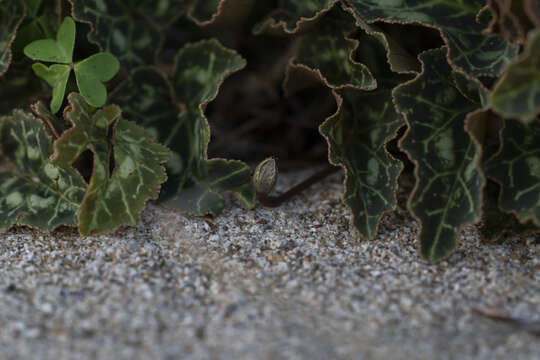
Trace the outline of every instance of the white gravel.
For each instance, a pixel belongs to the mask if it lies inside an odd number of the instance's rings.
[[[483,243],[475,226],[464,229],[459,249],[447,260],[437,265],[429,265],[418,257],[415,238],[418,226],[407,213],[400,209],[385,216],[376,241],[360,242],[350,224],[351,216],[340,200],[342,174],[336,174],[279,208],[245,211],[229,196],[225,212],[213,221],[187,217],[155,205],[148,205],[138,228],[124,228],[111,235],[81,238],[73,230],[63,229],[48,235],[20,227],[0,236],[0,359],[468,359],[540,359],[540,338],[517,328],[474,314],[473,307],[484,307],[529,320],[540,320],[540,236],[508,236],[498,244]],[[281,176],[277,188],[283,188],[304,177],[305,172]]]

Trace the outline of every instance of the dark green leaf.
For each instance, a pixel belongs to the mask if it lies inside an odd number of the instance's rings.
[[[90,187],[82,205],[79,217],[80,234],[98,233],[107,232],[123,224],[136,225],[140,212],[149,198],[157,199],[160,190],[160,186],[167,178],[164,167],[159,164],[166,162],[170,156],[170,151],[165,147],[155,142],[151,136],[134,123],[120,119],[115,128],[112,142],[116,164],[115,171],[109,176],[107,169],[108,163],[107,159],[94,157],[94,173],[90,182]]]
[[[502,186],[499,204],[503,211],[512,212],[523,222],[531,220],[540,226],[540,123],[540,118],[527,126],[517,121],[511,120],[505,121],[505,126],[502,132],[502,148],[499,153],[488,161],[486,165],[486,175],[497,182]]]
[[[390,36],[382,31],[378,26],[365,23],[363,20],[356,16],[357,25],[367,33],[376,38],[385,48],[387,60],[390,65],[392,71],[399,73],[416,73],[420,71],[420,64],[416,57],[412,56],[408,51],[404,49],[400,43],[400,39]],[[373,63],[371,68],[377,69],[381,66]],[[361,51],[365,47],[360,40],[359,47]],[[366,55],[364,49],[364,57]]]
[[[235,51],[225,48],[217,40],[206,40],[196,43],[187,45],[179,51],[175,59],[175,68],[173,78],[173,85],[177,98],[187,105],[189,109],[203,109],[207,103],[214,99],[218,92],[219,87],[225,78],[231,74],[245,67],[246,61],[239,56]]]
[[[385,146],[396,134],[397,129],[404,124],[403,117],[396,112],[392,104],[391,91],[397,84],[406,80],[408,76],[392,73],[386,60],[386,43],[384,38],[371,36],[365,32],[359,35],[360,48],[359,58],[376,71],[373,75],[379,87],[372,91],[363,91],[356,89],[345,89],[337,91],[338,101],[338,111],[321,125],[320,130],[328,141],[330,152],[329,158],[332,163],[342,165],[346,171],[344,203],[352,209],[355,226],[363,238],[371,239],[375,237],[379,220],[383,214],[395,208],[396,204],[395,193],[398,187],[397,180],[402,165],[386,152]]]
[[[11,46],[16,36],[17,29],[24,17],[25,13],[25,6],[23,0],[10,0],[2,3],[0,7],[0,75],[4,74],[7,70],[10,64],[12,55],[11,52]]]
[[[41,79],[35,76],[31,66],[26,62],[20,63],[13,63],[8,71],[5,75],[0,77],[0,115],[6,115],[11,113],[14,108],[24,108],[30,105],[38,99],[49,97],[51,90]]]
[[[187,182],[194,184],[205,181],[207,162],[207,145],[210,139],[210,129],[204,113],[207,104],[216,97],[221,84],[227,76],[243,68],[247,64],[236,52],[226,49],[218,42],[213,40],[186,45],[178,54],[175,60],[175,70],[172,84],[177,99],[183,101],[186,107],[185,112],[179,116],[178,120],[168,137],[166,144],[177,142],[183,144],[179,153],[183,167],[182,172],[171,174],[171,181],[166,186],[167,190],[172,189],[174,194],[184,187]],[[233,173],[238,170],[233,167],[229,170]],[[254,196],[249,206],[254,206]],[[252,186],[250,180],[247,186]],[[180,193],[180,202],[182,198]]]
[[[535,119],[540,112],[540,29],[530,33],[527,42],[525,51],[520,56],[519,60],[509,65],[492,92],[489,96],[489,103],[493,109],[505,117],[517,118],[526,123],[530,122]]]
[[[26,4],[27,10],[27,16],[36,16],[38,12],[40,7],[42,4],[43,0],[25,0],[24,3]],[[52,3],[55,1],[49,1]]]
[[[147,67],[135,70],[131,79],[120,86],[115,93],[111,94],[111,101],[120,105],[125,114],[156,136],[158,141],[167,145],[173,152],[173,156],[167,164],[168,183],[171,183],[171,196],[184,184],[191,175],[191,171],[187,167],[188,158],[192,159],[197,157],[189,155],[192,148],[189,142],[198,139],[199,135],[190,138],[188,134],[184,132],[190,125],[189,113],[185,111],[185,105],[178,100],[166,76],[154,68]],[[171,178],[176,178],[172,186]],[[166,182],[164,189],[168,187]]]
[[[415,164],[416,186],[409,200],[409,207],[421,223],[420,244],[421,253],[428,261],[436,261],[448,256],[455,249],[461,226],[479,221],[484,179],[478,167],[481,148],[464,129],[464,122],[468,113],[479,108],[479,104],[462,95],[453,78],[463,76],[453,72],[446,59],[446,48],[424,52],[419,56],[423,64],[423,72],[413,81],[397,87],[394,92],[397,108],[405,114],[409,129],[401,145]]]
[[[48,133],[55,139],[59,137],[67,128],[67,124],[63,120],[59,118],[49,111],[47,107],[41,100],[36,103],[31,105],[32,110],[37,117],[41,120]]]
[[[249,208],[253,207],[254,199],[254,189],[251,182],[251,170],[246,164],[240,161],[219,159],[212,159],[205,162],[204,172],[198,181],[193,185],[186,188],[178,195],[173,197],[165,202],[166,205],[173,206],[193,214],[202,215],[209,215],[216,216],[221,212],[224,206],[224,202],[221,194],[224,192],[235,192],[239,200],[244,207]]]
[[[367,90],[373,89],[378,85],[367,67],[353,59],[354,52],[359,45],[359,41],[347,37],[355,28],[355,20],[353,16],[343,10],[338,6],[334,6],[320,21],[316,30],[304,35],[299,42],[297,55],[293,58],[292,63],[301,66],[306,66],[316,72],[327,86],[333,88],[352,87]]]
[[[493,22],[494,15],[492,11],[488,5],[484,6],[484,8],[483,6],[477,14],[476,17],[477,22],[483,25],[487,26],[489,25],[492,20]]]
[[[172,79],[168,79],[158,71],[151,68],[145,68],[135,71],[131,82],[125,84],[112,95],[112,101],[120,104],[125,112],[156,135],[159,141],[171,148],[173,155],[167,166],[168,181],[164,185],[160,196],[164,200],[174,197],[178,207],[189,208],[189,205],[182,205],[183,195],[187,187],[205,188],[205,176],[210,176],[206,168],[208,163],[206,149],[211,134],[204,112],[207,103],[214,99],[223,80],[229,75],[245,66],[245,61],[235,52],[227,49],[214,40],[208,40],[186,46],[177,53]],[[220,207],[221,196],[206,197],[207,206],[201,208],[216,209]],[[238,169],[237,163],[229,163],[231,173],[236,173]],[[254,198],[252,198],[247,207],[254,207]],[[235,184],[235,189],[227,189],[235,192],[242,187]],[[193,203],[191,195],[186,197],[187,202]],[[209,204],[212,198],[216,201],[214,205]]]
[[[201,0],[197,1],[195,0],[192,8],[189,13],[191,17],[199,23],[202,23],[211,21],[212,17],[218,12],[218,8],[222,0]]]
[[[540,3],[536,0],[524,0],[524,5],[525,11],[528,17],[532,24],[538,28],[540,27]]]
[[[326,10],[332,7],[338,1],[334,0],[282,0],[280,2],[281,8],[285,9],[295,14],[300,18],[310,18],[314,16],[322,10]]]
[[[257,0],[193,0],[194,4],[189,12],[189,18],[200,26],[216,25],[220,27],[234,28],[242,25],[244,19],[250,15],[253,6]]]
[[[15,61],[17,61],[24,57],[23,49],[27,45],[36,40],[47,38],[53,38],[59,26],[59,14],[57,13],[58,7],[58,0],[50,0],[42,4],[42,0],[25,0],[27,7],[27,14],[17,31],[17,35],[12,45],[12,49]]]
[[[115,106],[108,106],[92,114],[84,99],[78,94],[73,93],[68,96],[70,107],[66,117],[74,126],[65,132],[54,144],[55,151],[53,161],[63,167],[69,166],[87,149],[92,151],[94,164],[89,186],[79,212],[79,230],[82,235],[111,231],[123,224],[135,225],[146,201],[150,198],[157,198],[160,186],[166,179],[165,170],[160,164],[168,160],[170,153],[167,148],[155,142],[151,136],[135,124],[120,118],[120,109]],[[114,170],[111,172],[111,154],[114,158]],[[109,140],[108,133],[112,128],[112,133]]]
[[[497,241],[505,233],[512,231],[523,234],[533,232],[537,230],[536,226],[531,221],[525,224],[521,224],[514,214],[502,211],[499,206],[500,186],[495,182],[488,178],[483,193],[482,220],[480,224],[480,231],[486,241]],[[466,121],[466,129],[476,140],[482,147],[482,159],[483,165],[499,151],[500,144],[497,135],[501,128],[503,123],[502,119],[491,111],[484,109],[479,109],[468,114]]]
[[[154,57],[161,47],[163,40],[161,30],[184,13],[191,2],[184,0],[154,1],[122,0],[109,1],[91,0],[70,0],[73,5],[73,15],[76,20],[90,23],[93,29],[89,35],[89,40],[99,45],[103,51],[109,52],[117,57],[123,67],[129,69],[154,62]]]
[[[143,67],[134,71],[130,79],[118,86],[110,96],[113,103],[119,104],[125,117],[133,120],[155,136],[159,142],[164,143],[167,139],[171,129],[177,121],[178,115],[183,111],[184,106],[180,101],[175,99],[170,83],[166,76],[154,67]],[[180,144],[174,141],[168,145],[174,152]]]
[[[501,211],[499,207],[499,202],[500,190],[498,184],[497,184],[489,180],[484,190],[484,200],[482,221],[480,230],[485,240],[490,241],[497,241],[505,233],[511,231],[523,234],[538,232],[540,229],[531,221],[524,224],[520,223],[514,214]]]
[[[69,106],[66,116],[66,120],[70,121],[72,125],[70,129],[64,132],[61,137],[54,142],[54,147],[55,151],[52,158],[55,163],[62,167],[69,167],[87,149],[93,151],[100,162],[108,162],[110,159],[102,154],[110,152],[110,145],[108,141],[109,125],[119,119],[121,114],[120,109],[116,106],[108,106],[92,114],[87,104],[81,104],[82,95],[72,93],[68,96]]]
[[[266,20],[255,27],[254,34],[290,34],[302,32],[308,28],[312,28],[319,18],[326,12],[337,4],[337,0],[286,0],[281,1],[280,8],[272,13]]]
[[[397,21],[409,23],[418,22],[439,28],[449,47],[449,58],[452,64],[464,70],[467,74],[475,76],[484,75],[498,75],[506,64],[517,55],[517,48],[512,46],[501,37],[497,35],[484,36],[482,33],[484,26],[476,21],[476,15],[485,4],[484,0],[455,1],[435,0],[427,3],[417,0],[389,1],[361,0],[350,0],[349,2],[362,18],[369,22],[382,21]]]
[[[13,171],[0,173],[0,229],[5,230],[14,224],[28,225],[49,231],[61,225],[76,225],[77,221],[76,213],[83,198],[86,186],[81,176],[72,168],[63,169],[52,163],[49,159],[52,149],[51,140],[44,131],[41,122],[29,114],[16,109],[12,116],[4,118],[1,134],[2,153],[13,166]]]
[[[395,193],[397,186],[397,178],[401,169],[401,164],[389,156],[385,149],[385,144],[394,137],[397,130],[403,123],[402,118],[395,111],[390,100],[391,90],[383,89],[367,92],[351,89],[338,90],[342,102],[339,105],[338,112],[324,123],[320,129],[327,139],[330,147],[330,161],[334,164],[342,164],[347,171],[344,200],[345,204],[350,207],[354,217],[354,224],[363,238],[372,239],[376,236],[379,219],[384,213],[393,210],[396,204]]]

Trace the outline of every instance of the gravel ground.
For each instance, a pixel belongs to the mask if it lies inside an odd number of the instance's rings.
[[[232,197],[224,213],[212,221],[188,217],[154,205],[147,206],[138,228],[124,228],[108,236],[81,238],[71,229],[59,230],[50,235],[19,227],[0,237],[0,359],[491,359],[540,359],[540,338],[509,324],[495,321],[472,312],[473,307],[483,307],[528,320],[540,320],[540,236],[508,236],[497,245],[481,242],[476,226],[464,229],[459,249],[448,260],[429,266],[417,254],[415,238],[418,226],[405,211],[397,210],[384,217],[376,241],[360,242],[352,227],[350,213],[340,202],[342,174],[336,174],[279,208],[243,211]],[[282,175],[277,188],[288,187],[294,180],[306,174]]]

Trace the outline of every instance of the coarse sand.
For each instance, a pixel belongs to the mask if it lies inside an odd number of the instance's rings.
[[[540,323],[540,243],[538,235],[508,235],[495,244],[482,241],[477,226],[468,226],[463,231],[458,249],[450,258],[435,265],[428,264],[419,257],[415,238],[419,226],[402,207],[384,216],[375,241],[361,241],[352,226],[350,212],[341,202],[343,174],[331,176],[280,207],[243,210],[232,196],[227,195],[225,211],[215,219],[192,218],[153,204],[147,206],[137,228],[124,227],[109,235],[80,238],[73,229],[60,229],[48,235],[25,228],[16,228],[0,236],[0,359],[358,359],[540,359],[540,337],[525,329],[478,314],[474,309],[480,308],[533,322]],[[306,172],[284,174],[277,183],[278,190],[286,189]]]

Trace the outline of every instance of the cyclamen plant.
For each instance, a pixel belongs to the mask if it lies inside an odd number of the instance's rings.
[[[275,206],[340,166],[346,172],[343,201],[351,210],[359,238],[375,239],[381,217],[397,207],[398,178],[412,169],[414,186],[408,197],[408,209],[421,225],[418,240],[421,255],[429,261],[439,261],[454,252],[463,226],[481,223],[487,239],[498,239],[506,230],[537,232],[540,224],[540,7],[535,0],[524,0],[509,7],[498,1],[469,0],[460,2],[403,0],[395,3],[364,0],[282,0],[275,2],[248,0],[99,1],[95,0],[16,0],[0,4],[0,107],[1,117],[0,146],[5,166],[0,173],[0,230],[16,225],[26,225],[50,231],[62,225],[77,226],[81,235],[100,234],[125,225],[135,225],[148,198],[199,216],[218,216],[225,204],[222,193],[232,192],[247,210],[257,205]],[[328,145],[328,163],[323,172],[278,197],[270,195],[278,172],[274,158],[264,160],[253,173],[245,161],[209,157],[222,136],[245,140],[251,130],[279,134],[265,137],[283,148],[284,128],[269,128],[268,108],[279,110],[284,103],[291,127],[306,117],[318,122],[318,132]],[[262,152],[249,146],[239,157],[253,162],[248,154]],[[207,115],[227,121],[208,120]],[[210,122],[215,136],[210,140]]]

